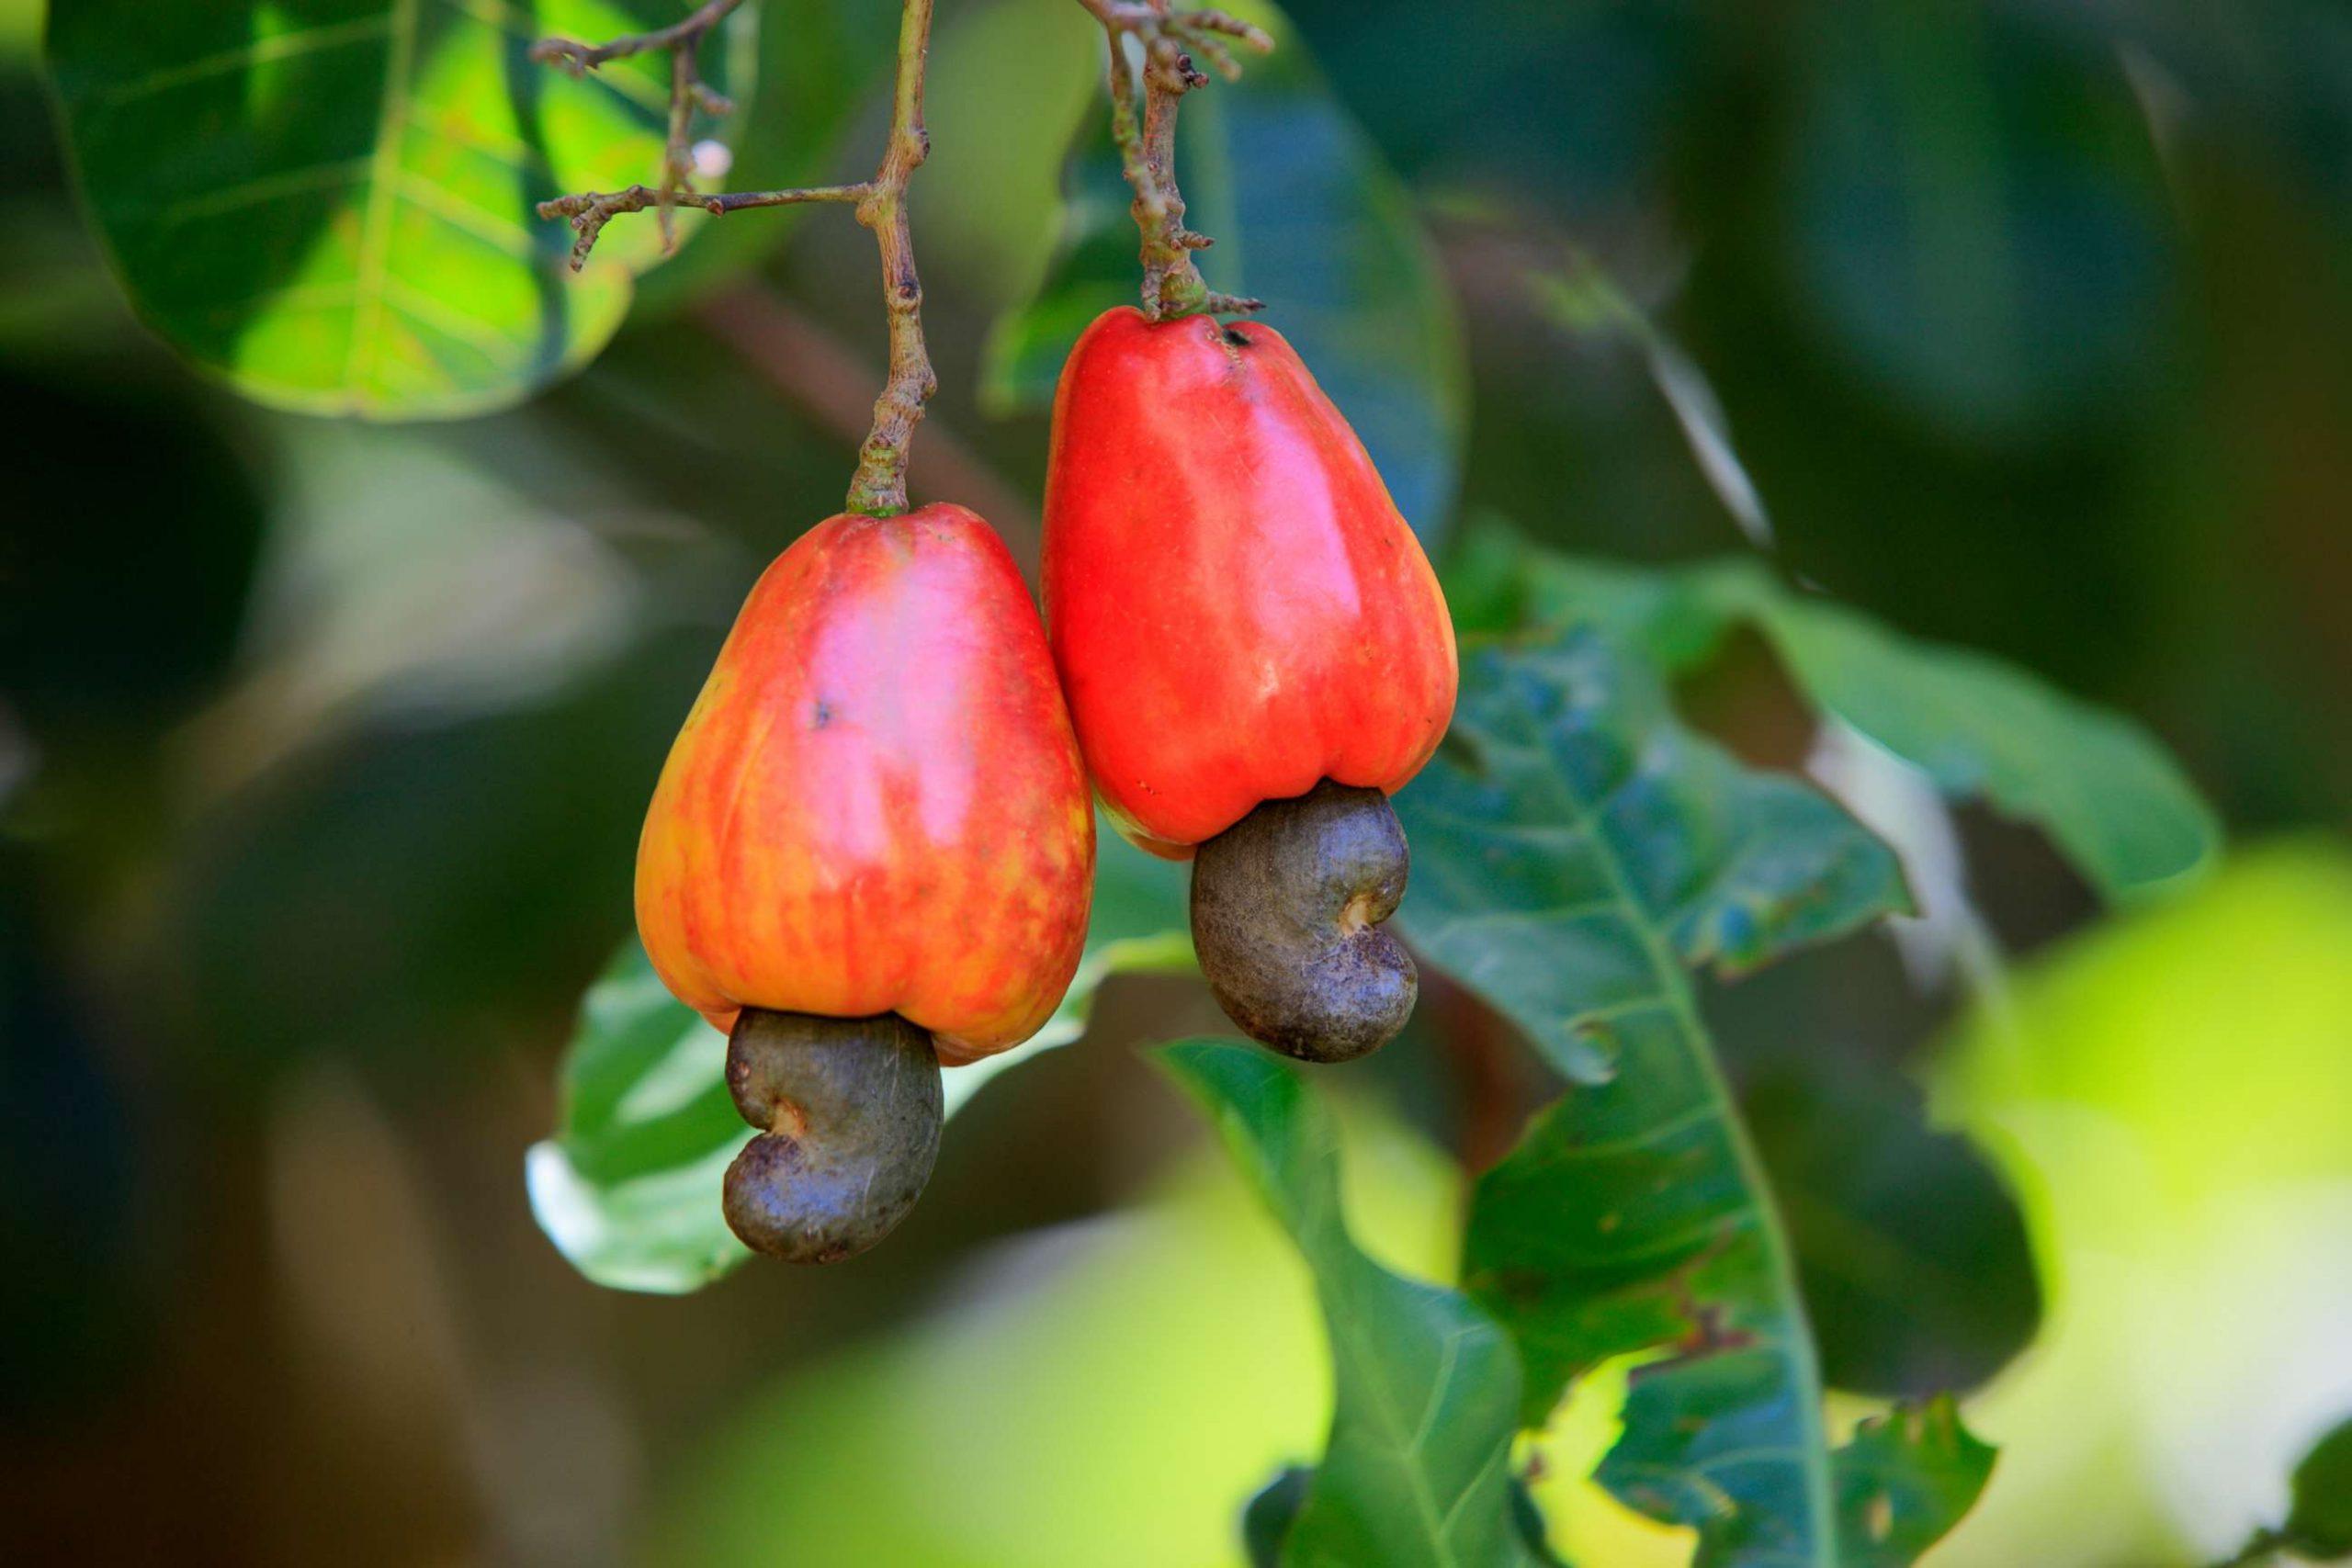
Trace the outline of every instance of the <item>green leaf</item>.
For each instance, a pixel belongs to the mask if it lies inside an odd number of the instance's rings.
[[[1701,1528],[1703,1563],[1834,1561],[1832,1496],[1817,1370],[1787,1243],[1701,1021],[1687,966],[1741,971],[1905,904],[1893,854],[1826,799],[1794,780],[1752,771],[1678,723],[1657,676],[1589,626],[1526,649],[1480,649],[1467,658],[1453,734],[1396,805],[1415,848],[1414,886],[1399,919],[1420,952],[1515,1022],[1555,1066],[1584,1083],[1539,1115],[1512,1154],[1477,1182],[1465,1242],[1464,1287],[1512,1332],[1528,1371],[1522,1416],[1540,1425],[1575,1375],[1614,1355],[1671,1350],[1634,1376],[1622,1439],[1598,1472],[1601,1482],[1654,1517]]]
[[[2298,1464],[2291,1482],[2292,1505],[2285,1530],[2300,1552],[2327,1560],[2352,1557],[2352,1419],[2347,1419],[2324,1436]]]
[[[1907,1568],[1959,1522],[1983,1492],[1992,1470],[1996,1450],[1973,1438],[1962,1426],[1956,1403],[1947,1395],[1862,1422],[1835,1460],[1839,1562],[1843,1568]]]
[[[1241,1521],[1244,1547],[1251,1568],[1279,1568],[1290,1532],[1306,1503],[1314,1472],[1304,1466],[1289,1466],[1282,1470],[1245,1505]]]
[[[2039,825],[2101,893],[2112,898],[2189,874],[2211,863],[2220,846],[2219,825],[2177,767],[2138,724],[2074,699],[2014,667],[1975,653],[1911,639],[1844,607],[1775,592],[1756,603],[1752,614],[1815,701],[1929,775],[1949,796],[1980,797],[2008,814]]]
[[[1784,587],[1752,560],[1730,559],[1677,570],[1657,570],[1549,554],[1522,546],[1526,617],[1538,625],[1595,618],[1634,639],[1672,670],[1702,663],[1734,625],[1748,624],[1765,635],[1810,700],[1925,773],[1948,797],[1976,799],[2040,828],[2105,897],[2119,900],[2200,873],[2211,865],[2222,845],[2219,823],[2175,761],[2137,723],[2059,692],[2014,665],[1972,651],[1909,637],[1849,608]]]
[[[1320,74],[1305,42],[1270,4],[1232,6],[1276,35],[1271,56],[1244,55],[1244,77],[1187,96],[1179,122],[1178,173],[1193,225],[1217,242],[1199,261],[1213,288],[1265,299],[1268,321],[1287,336],[1363,440],[1404,514],[1427,539],[1442,531],[1453,503],[1467,411],[1465,353],[1452,296],[1404,189]],[[1035,299],[998,321],[989,344],[982,395],[998,412],[1049,407],[1064,359],[1080,331],[1104,310],[1138,299],[1137,239],[1105,111],[1087,118],[1069,168],[1061,253]]]
[[[1928,1125],[1919,1089],[1898,1067],[1865,1052],[1795,1039],[1743,1057],[1740,1099],[1794,1249],[1804,1297],[1821,1347],[1824,1378],[1831,1386],[1888,1397],[1982,1386],[2026,1346],[2039,1323],[2041,1292],[2022,1214],[2006,1183],[1972,1139]]]
[[[534,1145],[526,1156],[526,1176],[535,1219],[558,1247],[589,1280],[613,1289],[685,1294],[722,1276],[751,1256],[723,1223],[719,1199],[724,1170],[752,1134],[731,1105],[723,1079],[727,1038],[670,996],[633,936],[588,994],[563,1068],[564,1111],[558,1137]]]
[[[667,104],[667,58],[639,55],[580,80],[526,58],[534,39],[556,32],[597,40],[678,19],[684,0],[334,0],[292,7],[268,0],[163,6],[130,0],[84,0],[53,8],[47,53],[83,193],[122,281],[146,321],[192,361],[259,401],[309,412],[390,418],[460,416],[509,403],[594,355],[618,327],[631,297],[631,275],[660,254],[650,220],[616,221],[582,275],[566,271],[570,229],[535,215],[540,198],[657,177]],[[747,8],[704,53],[705,73],[723,91],[750,39]]]
[[[1804,942],[1837,935],[1907,902],[1892,853],[1833,804],[1799,780],[1749,771],[1718,748],[1679,728],[1659,680],[1589,626],[1524,650],[1476,649],[1466,658],[1454,727],[1432,764],[1396,802],[1414,847],[1413,889],[1398,918],[1418,950],[1507,1015],[1565,1077],[1597,1085],[1645,1062],[1641,1053],[1703,1045],[1703,1036],[1682,1037],[1689,998],[1681,966],[1709,964],[1726,976],[1746,972]],[[1677,1112],[1701,1100],[1688,1066],[1644,1089],[1672,1097]]]
[[[1521,1378],[1510,1343],[1494,1323],[1455,1291],[1393,1275],[1355,1247],[1341,1213],[1338,1125],[1290,1066],[1246,1045],[1192,1040],[1165,1047],[1157,1059],[1216,1123],[1232,1155],[1294,1238],[1314,1276],[1334,1359],[1337,1402],[1329,1449],[1284,1538],[1281,1562],[1297,1565],[1519,1564],[1527,1561],[1511,1516],[1509,1461]]]
[[[557,1136],[530,1149],[525,1172],[536,1219],[555,1245],[589,1280],[612,1288],[662,1293],[688,1293],[729,1272],[750,1256],[725,1225],[719,1202],[723,1171],[752,1132],[740,1119],[723,1083],[726,1039],[665,989],[633,937],[589,992],[562,1069],[564,1113]],[[1100,835],[1095,899],[1084,957],[1062,1004],[1038,1034],[1019,1047],[944,1075],[946,1111],[952,1116],[988,1080],[1021,1061],[1083,1036],[1095,991],[1114,973],[1189,972],[1186,868],[1149,857],[1106,831]]]

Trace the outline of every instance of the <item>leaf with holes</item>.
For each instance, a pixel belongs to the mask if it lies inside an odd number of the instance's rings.
[[[1976,1502],[1989,1479],[1996,1452],[1965,1430],[1954,1400],[1942,1396],[1862,1422],[1835,1457],[1834,1472],[1838,1517],[1838,1562],[1846,1568],[1906,1568],[1951,1529]]]
[[[1157,1058],[1219,1128],[1230,1153],[1295,1240],[1312,1273],[1330,1338],[1337,1401],[1328,1451],[1294,1508],[1283,1491],[1261,1496],[1253,1540],[1280,1540],[1280,1561],[1295,1568],[1427,1565],[1431,1568],[1524,1564],[1529,1561],[1515,1525],[1508,1467],[1521,1383],[1516,1359],[1503,1331],[1459,1292],[1388,1272],[1355,1247],[1341,1214],[1338,1124],[1289,1065],[1239,1043],[1201,1039],[1164,1046]]]
[[[658,178],[668,94],[667,61],[656,55],[616,61],[582,81],[526,58],[534,39],[553,33],[600,40],[678,20],[685,0],[220,0],[193,6],[76,0],[51,7],[47,56],[82,190],[120,278],[145,320],[188,358],[259,401],[308,412],[395,418],[461,416],[509,403],[595,354],[627,311],[634,274],[660,254],[653,221],[616,221],[582,275],[568,273],[569,228],[536,216],[537,200]],[[750,42],[747,9],[703,49],[705,74],[725,91]]]
[[[613,1288],[662,1293],[691,1292],[730,1271],[751,1255],[726,1226],[719,1205],[723,1171],[752,1134],[734,1108],[722,1079],[727,1039],[665,990],[634,937],[584,998],[581,1021],[563,1065],[563,1126],[526,1156],[526,1179],[535,1217],[561,1252],[591,1280]],[[1107,831],[1101,835],[1091,922],[1080,967],[1060,1006],[1040,1032],[1019,1047],[944,1075],[946,1111],[951,1116],[989,1079],[1025,1059],[1083,1036],[1095,992],[1114,973],[1190,972],[1193,963],[1187,927],[1185,868],[1145,855]]]
[[[1540,1426],[1574,1376],[1615,1355],[1668,1351],[1634,1375],[1623,1438],[1597,1472],[1606,1485],[1656,1517],[1701,1526],[1710,1564],[1834,1562],[1834,1510],[1817,1367],[1786,1240],[1699,1015],[1689,968],[1743,971],[1905,905],[1894,855],[1832,803],[1798,781],[1751,770],[1678,723],[1657,674],[1588,626],[1526,649],[1481,648],[1465,659],[1454,728],[1439,755],[1396,802],[1415,851],[1413,887],[1399,916],[1419,951],[1510,1019],[1578,1087],[1538,1115],[1514,1152],[1477,1182],[1465,1240],[1464,1288],[1512,1333],[1527,1371],[1522,1417]]]

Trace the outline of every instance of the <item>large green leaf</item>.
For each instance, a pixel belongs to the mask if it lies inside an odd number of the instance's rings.
[[[570,230],[535,216],[537,201],[571,190],[616,187],[657,176],[667,102],[667,60],[649,55],[615,62],[582,81],[526,59],[529,44],[547,33],[600,39],[678,19],[687,0],[220,0],[166,6],[137,0],[70,0],[52,8],[49,62],[85,199],[125,286],[146,320],[194,362],[263,402],[312,412],[392,418],[459,416],[510,402],[594,354],[615,332],[629,303],[632,273],[659,254],[652,222],[616,222],[582,275],[566,272]],[[729,60],[748,43],[748,7],[705,52],[705,73],[724,88]]]
[[[1486,1565],[1526,1562],[1512,1517],[1509,1461],[1521,1381],[1512,1348],[1502,1331],[1458,1292],[1395,1275],[1362,1253],[1349,1235],[1341,1210],[1338,1126],[1291,1066],[1250,1047],[1217,1041],[1190,1041],[1165,1047],[1159,1059],[1218,1126],[1231,1152],[1299,1247],[1314,1276],[1329,1337],[1335,1371],[1336,1407],[1328,1450],[1282,1540],[1282,1562],[1300,1565]]]
[[[1452,297],[1403,189],[1317,70],[1306,46],[1270,4],[1229,7],[1266,26],[1277,39],[1271,56],[1248,56],[1244,77],[1187,96],[1179,123],[1178,172],[1193,225],[1217,242],[1200,260],[1213,288],[1265,299],[1268,321],[1289,338],[1365,443],[1405,515],[1427,539],[1444,529],[1453,502],[1467,410],[1464,350]],[[1104,114],[1082,126],[1069,170],[1061,254],[1036,298],[999,321],[989,344],[983,394],[1000,412],[1049,406],[1066,354],[1082,328],[1105,309],[1137,301],[1137,238]]]
[[[1678,723],[1658,676],[1590,627],[1523,649],[1480,648],[1467,658],[1453,735],[1397,805],[1415,848],[1414,886],[1400,917],[1418,949],[1516,1023],[1555,1066],[1583,1082],[1536,1118],[1514,1152],[1478,1181],[1465,1240],[1464,1286],[1513,1333],[1528,1371],[1522,1416],[1540,1425],[1575,1375],[1614,1355],[1668,1351],[1633,1379],[1622,1439],[1598,1472],[1604,1483],[1653,1516],[1701,1528],[1704,1563],[1833,1562],[1833,1495],[1815,1359],[1786,1239],[1700,1019],[1688,968],[1746,969],[1905,904],[1894,855],[1834,805],[1796,780],[1752,771]]]
[[[1398,918],[1417,949],[1512,1019],[1557,1070],[1576,1080],[1604,1084],[1663,1039],[1679,1047],[1688,1000],[1683,965],[1709,965],[1729,976],[1908,904],[1893,855],[1835,805],[1799,780],[1752,771],[1678,724],[1659,678],[1589,626],[1520,649],[1480,648],[1467,655],[1454,727],[1432,764],[1396,801],[1415,850],[1412,892]],[[1693,1085],[1687,1071],[1648,1087],[1687,1110]]]
[[[750,1256],[723,1223],[719,1198],[724,1169],[750,1136],[724,1086],[725,1037],[669,995],[633,937],[588,994],[563,1067],[564,1117],[557,1136],[532,1147],[526,1163],[534,1215],[553,1242],[591,1280],[609,1287],[664,1293],[687,1293],[722,1276]],[[1106,830],[1100,837],[1096,892],[1085,953],[1069,990],[1045,1029],[1020,1047],[945,1075],[945,1100],[951,1115],[989,1079],[1027,1057],[1082,1037],[1095,991],[1113,973],[1184,971],[1191,967],[1184,867],[1148,857]]]
[[[1950,797],[1977,799],[2044,829],[2086,879],[2109,898],[2124,897],[2204,871],[2221,849],[2220,825],[2178,766],[2138,724],[2072,697],[2014,666],[1973,651],[1912,638],[1845,606],[1785,587],[1754,560],[1730,559],[1665,571],[1538,551],[1489,530],[1472,558],[1486,574],[1519,583],[1517,599],[1483,598],[1488,618],[1555,625],[1597,618],[1634,640],[1671,670],[1703,662],[1735,625],[1750,625],[1766,636],[1809,699],[1926,773]]]

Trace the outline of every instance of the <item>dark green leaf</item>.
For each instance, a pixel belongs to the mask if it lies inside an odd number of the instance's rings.
[[[631,274],[659,254],[651,220],[616,220],[578,277],[564,270],[570,230],[536,217],[537,201],[569,191],[611,188],[657,177],[669,86],[662,56],[616,61],[584,81],[526,58],[534,38],[555,32],[596,40],[678,19],[684,0],[545,0],[527,7],[416,0],[323,0],[293,8],[254,0],[162,6],[129,0],[84,0],[52,9],[49,60],[85,198],[124,283],[145,319],[193,361],[259,400],[305,411],[391,418],[458,416],[510,402],[592,355],[615,332],[630,300]],[[747,8],[705,52],[705,73],[722,89],[750,39]]]
[[[1331,1344],[1338,1399],[1329,1445],[1284,1542],[1282,1562],[1295,1565],[1518,1564],[1527,1561],[1512,1522],[1507,1482],[1521,1378],[1509,1341],[1494,1323],[1457,1292],[1392,1274],[1358,1250],[1341,1213],[1338,1126],[1291,1066],[1240,1043],[1193,1040],[1163,1048],[1158,1059],[1217,1124],[1233,1156],[1298,1245],[1314,1276]]]
[[[668,994],[633,937],[588,994],[564,1066],[564,1113],[558,1135],[530,1150],[526,1169],[535,1216],[550,1239],[592,1280],[615,1288],[669,1293],[689,1292],[725,1274],[749,1256],[724,1224],[718,1197],[725,1168],[750,1135],[723,1086],[726,1039]],[[1061,1006],[1040,1032],[1020,1047],[945,1075],[946,1107],[951,1115],[990,1077],[1031,1055],[1080,1038],[1098,987],[1113,973],[1181,971],[1191,967],[1184,867],[1147,856],[1106,830],[1100,835],[1096,893],[1085,955]]]
[[[1510,1491],[1513,1526],[1531,1560],[1541,1568],[1568,1568],[1551,1548],[1548,1529],[1544,1517],[1525,1480],[1513,1476]]]
[[[2352,1557],[2352,1419],[2346,1420],[2323,1438],[2299,1464],[2292,1477],[2292,1506],[2286,1528],[2298,1551],[2326,1560]]]
[[[2117,51],[2064,42],[2014,8],[1985,11],[1817,13],[1797,36],[1804,67],[1792,146],[1776,164],[1785,180],[1771,229],[1783,236],[1785,276],[1805,321],[1828,335],[1841,357],[1941,427],[1970,438],[2034,439],[2126,410],[2155,384],[2175,330],[2173,216],[2147,121]]]
[[[2202,871],[2220,852],[2219,824],[2177,765],[2137,723],[2061,693],[2018,668],[1973,651],[1914,639],[1841,605],[1785,588],[1753,561],[1729,560],[1667,572],[1527,551],[1527,615],[1539,625],[1595,618],[1632,637],[1673,670],[1702,662],[1734,624],[1751,624],[1770,640],[1802,689],[1817,705],[1925,773],[1951,798],[1976,798],[2043,829],[2087,880],[2111,899]]]
[[[1399,185],[1321,77],[1305,44],[1270,5],[1234,7],[1267,25],[1278,39],[1272,56],[1246,56],[1244,78],[1188,96],[1180,119],[1178,169],[1193,225],[1218,242],[1200,261],[1213,288],[1266,299],[1266,320],[1289,338],[1365,443],[1405,515],[1427,539],[1442,531],[1453,507],[1467,410],[1464,352],[1453,302],[1430,246]],[[1137,241],[1105,115],[1095,114],[1081,130],[1068,175],[1062,252],[1036,298],[999,322],[990,341],[983,393],[1000,411],[1048,406],[1070,344],[1102,310],[1137,301]]]
[[[1962,1426],[1955,1402],[1944,1396],[1861,1423],[1834,1461],[1838,1511],[1838,1562],[1842,1568],[1907,1568],[1959,1522],[1982,1493],[1994,1466],[1995,1450],[1973,1438]]]
[[[1777,594],[1756,604],[1753,613],[1804,687],[1825,707],[1931,776],[1941,790],[1956,798],[1982,797],[1996,807],[2042,827],[2086,877],[2110,898],[2190,874],[2210,863],[2220,849],[2219,825],[2177,765],[2136,723],[2055,691],[2020,670],[1971,651],[1915,641],[1840,605]]]
[[[1584,1082],[1605,1083],[1641,1051],[1684,1049],[1685,964],[1737,975],[1807,942],[1837,935],[1906,901],[1892,854],[1828,800],[1798,780],[1753,772],[1678,725],[1661,682],[1592,628],[1526,650],[1478,649],[1464,660],[1463,692],[1453,730],[1431,766],[1396,801],[1415,850],[1412,891],[1399,917],[1415,947],[1510,1017],[1559,1072]],[[1688,1066],[1643,1090],[1669,1096],[1677,1112],[1698,1104]]]
[[[1251,1568],[1279,1568],[1284,1545],[1306,1500],[1314,1472],[1304,1466],[1290,1466],[1283,1470],[1250,1499],[1243,1511],[1241,1525],[1245,1548]]]
[[[1745,1075],[1740,1098],[1795,1251],[1806,1308],[1821,1345],[1824,1378],[1832,1386],[1885,1395],[1909,1396],[1982,1384],[2026,1346],[2039,1319],[2041,1291],[2018,1202],[1986,1159],[1965,1136],[1929,1128],[1919,1091],[1898,1069],[1859,1053],[1791,1041]]]
[[[1833,1511],[1819,1379],[1786,1242],[1699,1017],[1687,967],[1745,969],[1905,905],[1893,854],[1824,797],[1793,780],[1751,771],[1678,724],[1657,677],[1589,626],[1527,649],[1482,649],[1467,659],[1453,736],[1397,805],[1415,848],[1414,886],[1400,915],[1417,948],[1514,1021],[1578,1087],[1540,1115],[1512,1154],[1477,1183],[1465,1245],[1464,1286],[1513,1332],[1529,1373],[1522,1416],[1542,1423],[1573,1376],[1613,1354],[1670,1351],[1634,1377],[1622,1440],[1598,1473],[1615,1491],[1656,1517],[1702,1528],[1706,1562],[1830,1562]]]

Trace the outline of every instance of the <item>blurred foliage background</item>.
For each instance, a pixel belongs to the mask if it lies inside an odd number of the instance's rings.
[[[138,324],[75,198],[40,63],[40,0],[0,0],[0,402],[15,454],[0,516],[0,1558],[31,1561],[1018,1565],[1237,1562],[1241,1496],[1319,1445],[1330,1385],[1304,1272],[1168,1088],[1125,1047],[1219,1022],[1181,980],[1115,981],[1086,1042],[993,1081],[954,1124],[929,1201],[880,1254],[820,1277],[760,1269],[683,1301],[603,1292],[578,1278],[530,1223],[520,1159],[555,1121],[555,1067],[579,994],[627,931],[634,829],[664,748],[752,575],[839,499],[881,358],[868,239],[839,218],[761,212],[712,226],[641,284],[627,325],[594,363],[521,406],[460,424],[358,425],[257,409],[176,360]],[[2039,839],[1985,813],[1962,817],[1971,889],[2012,963],[1964,984],[1873,933],[1706,996],[1798,1240],[1830,1376],[1850,1400],[1957,1384],[2003,1457],[1987,1497],[1937,1564],[2190,1564],[2281,1517],[2293,1461],[2352,1406],[2352,15],[2330,0],[1902,0],[1902,4],[1301,0],[1264,83],[1195,99],[1211,281],[1264,292],[1380,452],[1413,521],[1441,551],[1488,518],[1579,554],[1659,564],[1744,551],[1767,531],[1793,572],[1907,630],[2004,655],[2161,733],[2231,825],[2228,863],[2199,886],[2110,914]],[[916,491],[975,505],[1034,563],[1044,448],[1037,288],[1088,277],[1102,205],[1092,151],[1099,39],[1069,0],[955,0],[942,8],[917,226],[943,389],[918,445]],[[1418,1037],[1349,1079],[1354,1219],[1377,1256],[1437,1272],[1458,1224],[1449,1151],[1492,1149],[1452,1053],[1492,1030],[1436,992]],[[872,157],[894,7],[862,0],[766,0],[756,105],[733,137],[738,186],[856,174]],[[1682,688],[1685,711],[1752,758],[1795,766],[1811,739],[1767,650],[1751,637]],[[1583,1499],[1590,1562],[1673,1562],[1688,1545]]]

